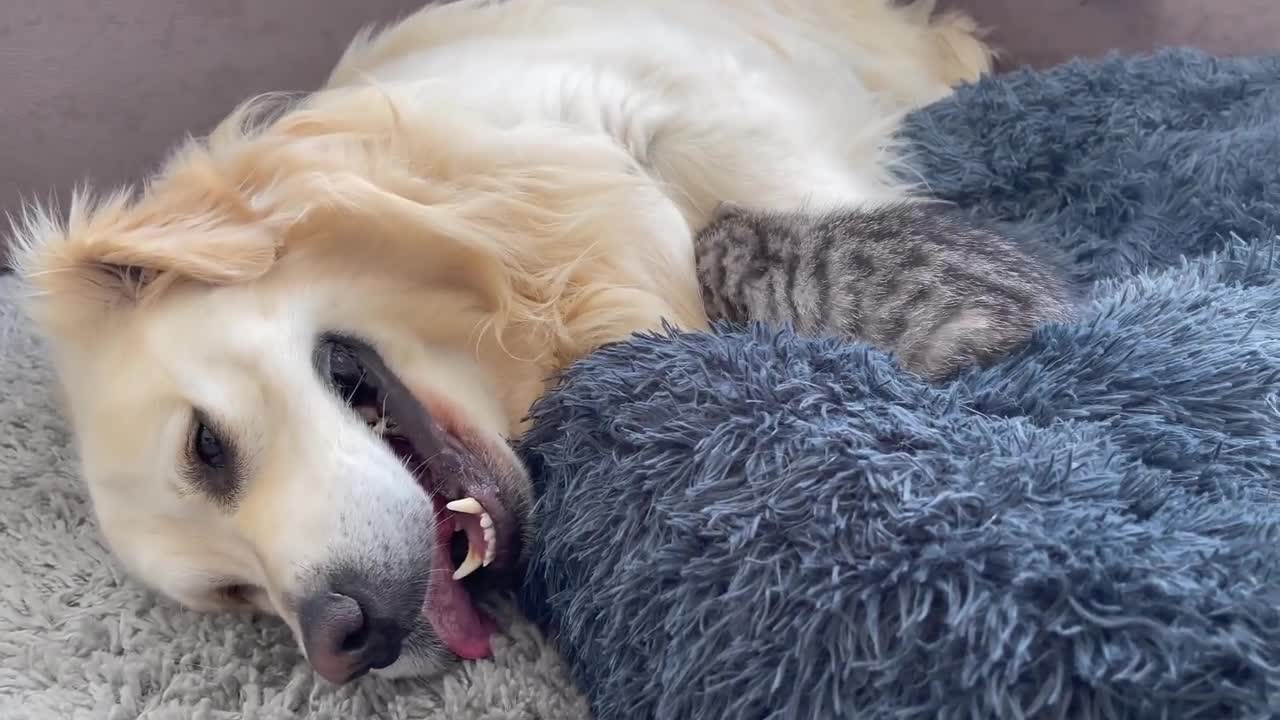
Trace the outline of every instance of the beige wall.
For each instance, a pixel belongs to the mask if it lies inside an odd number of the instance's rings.
[[[1280,0],[941,0],[940,6],[966,9],[992,30],[989,39],[1006,51],[1001,66],[1007,68],[1026,64],[1042,68],[1076,55],[1097,56],[1110,50],[1147,51],[1165,46],[1190,45],[1220,54],[1260,54],[1280,51]]]
[[[350,37],[365,23],[394,18],[420,5],[420,0],[23,0],[0,0],[0,224],[4,213],[16,209],[18,197],[60,195],[82,179],[111,185],[143,176],[185,132],[203,133],[238,101],[266,90],[308,90],[320,83]]]

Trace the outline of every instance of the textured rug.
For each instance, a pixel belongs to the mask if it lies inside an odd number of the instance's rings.
[[[276,620],[221,614],[196,614],[166,602],[122,576],[101,541],[76,470],[68,430],[56,406],[52,377],[42,350],[15,309],[13,278],[0,276],[0,717],[4,720],[254,720],[312,718],[319,720],[385,719],[408,720],[579,720],[589,717],[585,703],[566,678],[562,662],[533,627],[509,613],[505,637],[496,643],[494,659],[467,665],[436,683],[387,682],[369,678],[337,690],[317,678],[303,661],[287,628]]]
[[[866,718],[1262,718],[1280,714],[1280,247],[1280,59],[1218,60],[1188,51],[991,78],[911,117],[903,135],[915,155],[906,169],[940,196],[995,221],[1015,222],[1065,251],[1092,295],[1079,323],[1043,327],[1024,350],[993,367],[932,388],[899,371],[890,357],[856,344],[802,339],[777,330],[723,328],[719,334],[658,334],[609,347],[577,364],[539,407],[525,450],[540,474],[542,528],[526,603],[557,641],[600,720],[644,718],[719,720]]]

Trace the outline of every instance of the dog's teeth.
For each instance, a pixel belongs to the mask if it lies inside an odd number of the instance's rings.
[[[495,558],[497,545],[496,540],[496,533],[492,526],[484,528],[483,536],[486,544],[486,548],[483,565],[487,566],[491,564]]]
[[[452,511],[470,514],[483,514],[484,510],[482,505],[478,501],[471,497],[467,497],[461,499],[452,501],[446,504],[446,508]]]
[[[454,580],[460,580],[471,574],[482,566],[483,562],[483,558],[476,551],[473,545],[468,545],[468,553],[462,564],[456,569],[452,576]]]
[[[482,505],[472,496],[448,502],[445,507],[452,512],[479,515],[478,519],[486,549],[482,555],[469,543],[467,557],[454,573],[454,579],[461,579],[469,575],[481,566],[487,566],[493,562],[496,554],[496,533],[492,517],[484,510]],[[463,527],[459,524],[456,531],[461,531]]]

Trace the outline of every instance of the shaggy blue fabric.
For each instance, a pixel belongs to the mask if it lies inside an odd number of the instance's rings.
[[[908,171],[923,177],[935,195],[1035,234],[1066,252],[1091,296],[1078,324],[1042,327],[1029,347],[997,365],[930,388],[897,369],[891,358],[860,345],[799,338],[780,329],[719,327],[714,334],[659,333],[605,348],[574,366],[539,407],[523,449],[537,473],[541,495],[526,605],[556,638],[600,720],[807,718],[1233,718],[1273,716],[1280,708],[1280,274],[1275,258],[1280,220],[1280,59],[1215,59],[1187,50],[1110,59],[988,79],[914,115],[903,132],[914,152]]]

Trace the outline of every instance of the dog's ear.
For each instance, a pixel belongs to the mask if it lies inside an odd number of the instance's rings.
[[[217,176],[188,163],[136,201],[123,192],[97,202],[84,193],[76,193],[64,221],[44,210],[30,209],[17,233],[16,270],[29,289],[27,309],[54,332],[73,332],[88,324],[102,323],[110,313],[141,304],[165,286],[181,279],[214,285],[249,281],[267,272],[277,258],[282,242],[283,229],[254,207],[249,198],[218,180]]]

